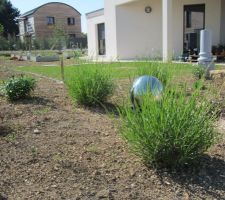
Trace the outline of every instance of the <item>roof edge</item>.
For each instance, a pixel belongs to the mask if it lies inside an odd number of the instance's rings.
[[[78,12],[80,16],[82,14],[76,9],[72,6],[68,4],[60,2],[49,2],[47,3],[46,3],[38,7],[24,13],[25,14],[20,15],[20,17],[25,17],[31,15],[32,15],[39,9],[44,6],[51,4],[62,4],[67,6],[73,9],[77,12]]]
[[[104,8],[103,8],[96,10],[85,14],[86,16],[86,18],[90,18],[102,15],[104,15]]]

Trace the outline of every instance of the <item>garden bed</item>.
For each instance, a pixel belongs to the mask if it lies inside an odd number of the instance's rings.
[[[225,145],[224,134],[220,139],[219,143],[208,152],[208,156],[202,159],[200,167],[194,170],[184,170],[170,172],[166,170],[158,171],[146,166],[128,150],[127,146],[120,138],[112,120],[102,108],[86,109],[79,107],[74,107],[63,84],[58,84],[52,80],[38,78],[38,87],[31,99],[20,101],[16,103],[10,103],[0,96],[0,111],[2,117],[0,143],[1,148],[0,155],[0,199],[4,197],[9,199],[130,199],[199,199],[225,199]],[[129,79],[122,79],[118,81],[119,88],[111,101],[117,101],[118,97],[129,90]],[[15,74],[10,68],[11,62],[7,63],[8,68],[0,67],[0,80]],[[221,117],[216,128],[223,134],[225,130],[225,120]]]

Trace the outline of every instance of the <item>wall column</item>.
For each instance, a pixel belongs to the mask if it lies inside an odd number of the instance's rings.
[[[108,60],[116,60],[117,58],[117,25],[116,23],[117,19],[116,12],[116,8],[115,1],[113,0],[105,0],[104,2],[105,10],[104,8],[105,18],[105,32],[106,50],[106,56]]]
[[[163,57],[163,61],[166,62],[173,60],[172,59],[173,49],[172,45],[173,43],[172,39],[173,37],[173,30],[172,32],[173,27],[172,20],[172,1],[174,0],[162,0],[162,14],[163,12],[162,21],[162,26],[163,36],[162,40],[163,48],[162,47],[163,53],[162,51]]]

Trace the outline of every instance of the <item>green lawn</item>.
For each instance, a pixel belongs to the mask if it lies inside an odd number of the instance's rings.
[[[111,68],[112,74],[114,78],[122,79],[125,78],[133,78],[137,76],[137,72],[139,67],[150,67],[153,65],[158,65],[163,67],[167,67],[172,70],[171,71],[174,76],[177,77],[187,76],[191,74],[193,68],[191,64],[170,63],[147,62],[146,62],[118,62],[114,63],[100,63],[88,64],[84,64],[73,66],[69,66],[65,67],[65,79],[70,79],[71,77],[76,75],[76,70],[80,67],[107,67]],[[45,67],[47,66],[36,66],[32,67],[22,67],[16,68],[19,70],[25,72],[30,72],[39,74],[47,76],[53,78],[57,79],[61,79],[60,71],[60,67],[58,66],[52,67],[54,66]]]

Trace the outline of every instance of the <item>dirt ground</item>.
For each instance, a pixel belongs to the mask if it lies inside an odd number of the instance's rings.
[[[198,169],[175,172],[157,171],[147,167],[127,149],[127,145],[121,140],[112,119],[100,109],[93,110],[74,107],[63,84],[44,78],[37,77],[38,81],[38,86],[31,99],[9,104],[5,98],[0,96],[0,200],[37,200],[50,199],[59,200],[63,199],[74,200],[122,199],[165,200],[196,200],[200,199],[219,200],[225,199],[225,136],[225,119],[221,118],[217,126],[222,136],[218,144],[213,147],[203,159]],[[0,80],[17,73],[13,71],[15,65],[27,65],[31,63],[0,62]]]

